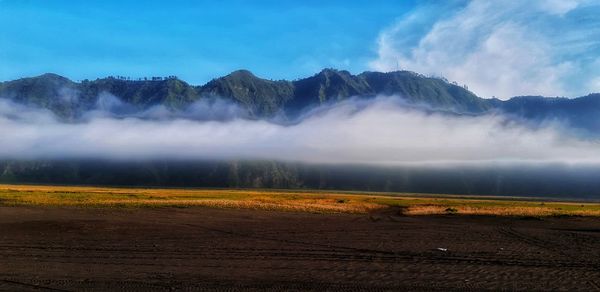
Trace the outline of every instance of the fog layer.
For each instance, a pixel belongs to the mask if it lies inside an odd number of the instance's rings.
[[[381,97],[373,99],[354,99],[314,109],[292,123],[247,119],[243,111],[231,103],[220,101],[200,101],[181,111],[173,112],[159,106],[142,112],[136,112],[113,97],[103,97],[96,110],[89,112],[81,121],[68,123],[61,121],[48,111],[16,104],[0,98],[0,159],[33,159],[96,158],[123,160],[140,159],[268,159],[317,163],[395,164],[509,162],[600,162],[600,152],[596,140],[583,140],[569,134],[569,130],[556,122],[534,127],[498,114],[478,116],[464,116],[430,111],[405,105],[399,97]]]

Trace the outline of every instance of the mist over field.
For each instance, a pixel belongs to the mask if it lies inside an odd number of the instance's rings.
[[[1,159],[35,159],[96,158],[121,160],[144,159],[260,159],[316,163],[338,163],[388,165],[414,164],[510,162],[528,162],[595,163],[600,161],[600,154],[597,150],[598,140],[578,138],[559,122],[550,122],[534,126],[524,121],[493,113],[475,116],[436,111],[423,107],[408,105],[399,97],[378,97],[371,99],[354,98],[338,103],[315,107],[293,120],[282,121],[276,117],[268,119],[248,119],[243,110],[234,104],[220,99],[198,101],[182,110],[174,111],[159,105],[139,112],[113,96],[107,95],[100,97],[96,108],[85,113],[79,120],[65,122],[47,110],[16,104],[5,99],[0,100],[0,134],[3,138],[0,154]]]

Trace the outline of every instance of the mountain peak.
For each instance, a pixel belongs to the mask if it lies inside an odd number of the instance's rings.
[[[332,68],[324,68],[317,74],[334,74],[342,72],[346,72],[348,71],[342,70],[340,70]]]
[[[69,83],[73,82],[69,79],[63,76],[53,73],[44,73],[44,74],[37,76],[28,78],[24,78],[21,80],[26,79],[32,80],[51,81],[63,83]]]
[[[232,72],[226,76],[225,77],[244,78],[259,78],[250,71],[245,69],[241,69]]]
[[[40,78],[62,78],[67,79],[67,78],[62,76],[55,73],[54,73],[49,72],[45,73],[36,77]]]
[[[323,76],[328,77],[337,75],[342,76],[348,77],[353,76],[349,71],[343,70],[339,70],[331,68],[325,68],[315,75],[316,76]]]

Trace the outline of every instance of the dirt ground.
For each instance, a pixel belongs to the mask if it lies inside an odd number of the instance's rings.
[[[91,291],[214,290],[246,291],[265,290],[373,291],[432,290],[530,290],[600,291],[600,218],[555,218],[537,219],[498,217],[438,216],[399,216],[393,211],[369,215],[332,215],[204,208],[108,209],[49,207],[0,207],[0,291]]]

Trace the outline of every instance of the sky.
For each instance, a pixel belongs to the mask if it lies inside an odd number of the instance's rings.
[[[295,79],[312,75],[324,68],[346,69],[351,72],[409,70],[427,75],[440,76],[467,86],[479,96],[505,99],[516,95],[537,95],[574,97],[600,91],[600,0],[460,0],[438,1],[428,0],[332,1],[252,1],[234,0],[212,1],[134,1],[0,0],[0,81],[52,72],[77,80],[116,75],[135,77],[175,75],[193,84],[200,84],[238,69],[247,69],[259,76],[271,79]]]

